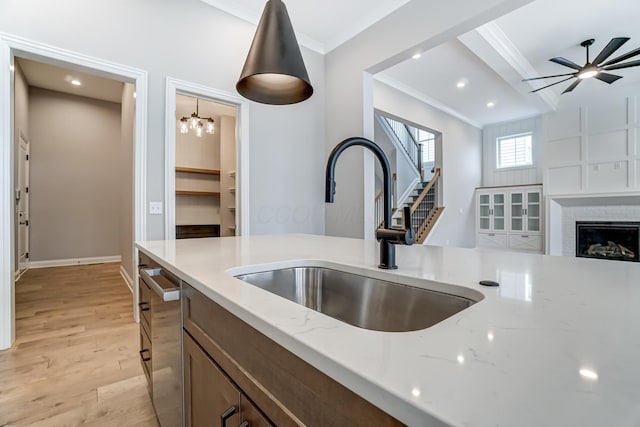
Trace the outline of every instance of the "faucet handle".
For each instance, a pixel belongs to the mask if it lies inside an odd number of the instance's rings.
[[[410,206],[407,206],[403,207],[403,218],[404,228],[408,230],[412,228],[411,208]]]
[[[413,230],[412,223],[411,207],[406,205],[403,209],[403,219],[405,231],[406,231],[405,236],[405,244],[412,245],[415,241],[415,231]]]

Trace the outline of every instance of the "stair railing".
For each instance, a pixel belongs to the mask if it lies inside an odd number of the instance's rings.
[[[375,219],[374,217],[375,228],[377,229],[383,225],[384,210],[384,206],[383,199],[384,192],[381,190],[375,197],[374,201],[375,209]],[[392,197],[393,203],[392,212],[395,212],[397,210],[396,201],[397,179],[397,175],[393,172],[392,179]],[[388,225],[391,226],[391,224]]]
[[[406,124],[394,119],[384,116],[383,117],[385,122],[394,134],[401,145],[411,160],[412,163],[415,167],[422,179],[423,175],[422,166],[422,146],[418,143]]]
[[[441,169],[437,168],[432,178],[413,204],[411,210],[413,222],[412,226],[416,232],[416,239],[420,244],[426,237],[426,233],[431,221],[442,209],[439,200],[439,182],[441,175]]]

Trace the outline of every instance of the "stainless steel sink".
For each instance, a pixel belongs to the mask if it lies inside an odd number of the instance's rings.
[[[284,298],[355,326],[371,330],[392,332],[411,331],[427,328],[467,308],[483,298],[481,293],[466,288],[467,296],[463,296],[406,285],[322,267],[294,267],[282,269],[239,275],[235,277]],[[450,286],[451,290],[464,288],[432,282],[441,287]]]

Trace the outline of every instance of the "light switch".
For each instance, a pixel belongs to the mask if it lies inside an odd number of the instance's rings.
[[[163,206],[162,202],[150,202],[149,205],[149,214],[154,215],[161,215],[163,210]]]

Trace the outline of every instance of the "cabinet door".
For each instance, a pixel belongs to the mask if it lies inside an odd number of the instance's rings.
[[[531,191],[526,193],[527,198],[526,203],[527,231],[532,232],[541,232],[541,191]]]
[[[521,192],[515,192],[510,194],[510,231],[524,231],[525,224],[524,220],[525,204],[525,194]]]
[[[246,422],[246,427],[273,427],[273,424],[266,419],[262,414],[244,394],[242,394],[241,397],[240,413],[241,417],[241,424]]]
[[[506,197],[505,193],[495,193],[491,195],[493,200],[492,209],[492,231],[501,231],[506,229]]]
[[[240,402],[240,392],[226,377],[217,366],[203,351],[187,333],[183,333],[184,365],[185,423],[185,427],[216,426],[238,426],[240,422],[239,408]],[[222,418],[225,413],[230,414],[224,423]]]
[[[478,223],[479,230],[486,231],[491,231],[491,221],[490,217],[491,201],[490,194],[486,193],[484,194],[478,194],[478,211],[479,225]]]

